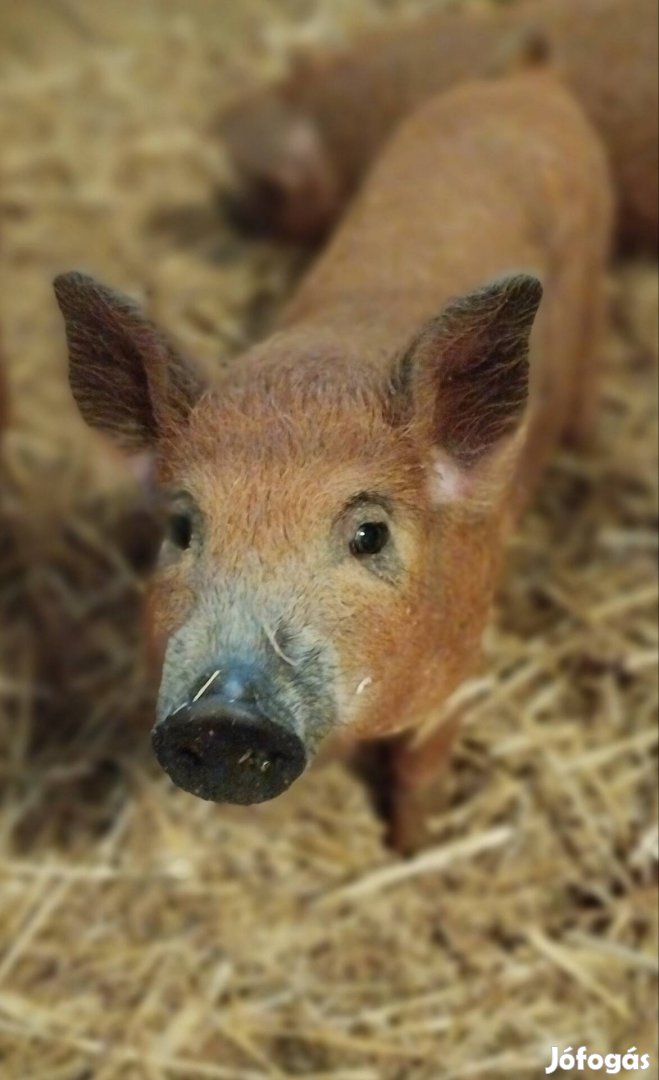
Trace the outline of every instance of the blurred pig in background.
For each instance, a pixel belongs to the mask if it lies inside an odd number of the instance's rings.
[[[242,220],[293,238],[314,240],[326,234],[395,125],[425,98],[470,77],[500,73],[519,64],[550,64],[578,99],[606,145],[617,193],[621,241],[656,248],[659,235],[657,200],[659,173],[656,126],[659,19],[656,0],[524,0],[503,6],[485,5],[444,10],[369,34],[350,48],[301,53],[291,75],[268,89],[260,89],[222,114],[217,128],[229,151],[237,178],[229,199]]]

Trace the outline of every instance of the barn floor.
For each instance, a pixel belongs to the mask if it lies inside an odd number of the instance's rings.
[[[512,548],[484,673],[459,693],[466,721],[430,852],[401,863],[384,847],[381,827],[357,782],[338,764],[313,772],[277,802],[240,812],[202,803],[174,789],[153,763],[148,743],[150,688],[139,646],[138,607],[142,586],[120,553],[130,493],[114,460],[76,417],[66,385],[63,334],[49,284],[56,271],[79,266],[128,291],[148,296],[153,313],[205,364],[225,363],[268,326],[304,264],[302,252],[240,237],[221,218],[215,192],[226,170],[221,148],[207,133],[217,111],[252,81],[281,71],[293,45],[336,39],[355,28],[429,3],[275,0],[85,3],[80,0],[5,0],[0,10],[0,331],[15,404],[0,471],[0,1075],[10,1080],[487,1080],[543,1077],[552,1045],[656,1053],[657,850],[656,805],[656,457],[657,267],[628,262],[612,272],[603,408],[596,445],[584,456],[559,455]]]

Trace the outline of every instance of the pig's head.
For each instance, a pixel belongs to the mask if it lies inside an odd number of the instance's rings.
[[[338,729],[359,737],[390,733],[423,719],[473,667],[491,598],[505,503],[521,441],[527,394],[528,338],[541,293],[537,279],[523,274],[501,279],[451,304],[387,364],[361,365],[348,344],[297,330],[281,333],[237,363],[225,383],[208,387],[132,302],[78,273],[59,276],[54,287],[66,322],[72,390],[85,420],[110,435],[128,454],[152,456],[154,481],[164,513],[164,535],[148,604],[150,626],[162,670],[153,739],[159,761],[178,785],[206,799],[243,803],[259,802],[283,792],[305,767],[326,735]]]

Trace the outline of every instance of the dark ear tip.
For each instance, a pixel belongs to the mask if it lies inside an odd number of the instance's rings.
[[[451,323],[455,317],[460,320],[466,316],[471,319],[474,324],[480,320],[493,321],[515,321],[519,327],[530,327],[534,320],[543,295],[543,287],[540,279],[534,272],[516,271],[495,277],[468,294],[458,298],[449,304],[440,318],[440,324],[448,318]]]
[[[79,271],[69,271],[57,274],[53,280],[53,287],[55,295],[60,307],[65,303],[68,298],[85,289],[89,289],[96,286],[96,282],[91,276]]]
[[[543,286],[539,277],[532,273],[523,272],[509,275],[502,279],[500,283],[507,298],[515,306],[524,308],[534,315],[540,303],[543,295]]]

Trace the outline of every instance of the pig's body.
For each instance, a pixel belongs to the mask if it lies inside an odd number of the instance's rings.
[[[206,392],[135,310],[89,280],[68,274],[56,284],[69,338],[73,390],[85,416],[134,450],[154,449],[158,484],[172,499],[171,525],[150,602],[152,628],[164,660],[155,742],[160,760],[180,786],[209,798],[249,803],[285,789],[322,742],[335,731],[359,740],[426,728],[452,689],[473,670],[496,582],[503,540],[548,450],[564,434],[580,434],[591,417],[611,209],[608,175],[599,143],[573,100],[547,77],[526,75],[500,82],[469,85],[429,104],[397,132],[337,235],[283,315],[280,331],[237,362],[221,386]],[[445,731],[415,747],[398,744],[393,796],[396,841],[407,848],[419,842],[419,811],[448,743]],[[540,296],[538,281],[543,280],[545,300],[532,337],[528,404],[527,340]]]
[[[470,78],[488,76],[532,58],[535,49],[546,55],[579,101],[606,145],[618,199],[619,224],[622,240],[656,246],[659,228],[658,189],[658,8],[656,0],[523,0],[504,8],[443,11],[366,36],[352,48],[334,55],[312,57],[285,81],[239,104],[225,115],[220,128],[238,173],[242,214],[285,235],[312,239],[326,232],[387,138],[402,118],[429,97]]]
[[[529,434],[535,450],[520,455],[519,484],[525,487],[562,433],[582,433],[582,415],[596,399],[590,358],[598,352],[604,264],[608,254],[611,217],[610,185],[601,147],[571,97],[545,75],[522,75],[491,85],[474,82],[431,101],[405,122],[379,158],[364,191],[279,321],[310,340],[338,339],[342,350],[353,354],[357,365],[386,365],[393,350],[403,348],[415,330],[451,300],[506,271],[525,270],[539,274],[546,296],[534,332]],[[290,353],[302,361],[305,348],[290,347],[284,337],[278,345]]]

